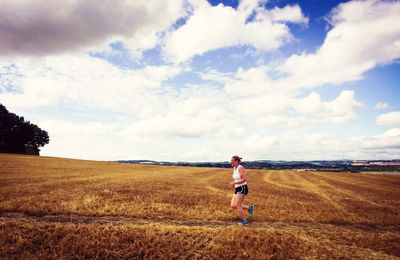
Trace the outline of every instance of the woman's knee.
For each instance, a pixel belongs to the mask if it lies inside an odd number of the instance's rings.
[[[231,208],[233,209],[237,209],[238,207],[239,206],[235,204],[231,204]]]

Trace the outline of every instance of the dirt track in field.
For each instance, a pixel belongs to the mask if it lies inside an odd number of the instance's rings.
[[[32,214],[21,212],[0,212],[0,220],[7,221],[11,221],[16,220],[24,222],[59,223],[86,224],[92,223],[95,224],[122,225],[132,225],[155,224],[192,227],[201,227],[220,228],[236,226],[236,222],[212,220],[178,220],[162,218],[157,219],[151,218],[141,218],[125,216],[97,216],[70,214],[40,214],[36,213]],[[342,223],[323,223],[301,222],[286,222],[264,221],[254,221],[250,219],[250,223],[248,227],[257,228],[297,228],[320,229],[338,229],[336,228],[358,231],[391,231],[400,232],[400,226],[385,226],[363,225],[358,225]]]

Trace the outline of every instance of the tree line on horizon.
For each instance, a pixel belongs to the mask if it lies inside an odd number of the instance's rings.
[[[47,131],[43,130],[36,125],[15,114],[8,111],[4,105],[0,104],[0,153],[7,153],[28,154],[39,155],[40,150],[39,148],[49,143],[50,140]]]

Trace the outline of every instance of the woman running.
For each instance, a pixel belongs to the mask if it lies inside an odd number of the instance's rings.
[[[238,225],[248,225],[249,222],[247,220],[243,209],[246,209],[249,213],[252,218],[254,215],[254,204],[246,205],[243,204],[245,196],[248,194],[247,177],[244,167],[240,163],[242,158],[236,155],[231,158],[231,164],[233,167],[233,173],[232,178],[233,176],[234,181],[230,183],[235,189],[231,202],[231,208],[236,209],[240,218]]]

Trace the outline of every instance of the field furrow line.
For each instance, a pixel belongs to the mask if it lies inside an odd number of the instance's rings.
[[[267,204],[265,205],[268,205],[269,201],[272,200],[272,204],[270,208],[270,209],[272,212],[275,211],[275,207],[277,199],[277,195],[275,194],[271,194],[268,198]],[[268,183],[266,180],[270,179],[270,177],[272,173],[271,171],[266,171],[268,172],[264,173],[263,180],[267,182]],[[271,198],[274,197],[273,199]]]
[[[338,193],[352,198],[359,201],[381,208],[382,206],[381,204],[377,203],[362,197],[357,195],[354,193],[350,191],[346,191],[341,187],[337,187],[331,184],[320,178],[318,178],[320,185],[333,191],[336,193]],[[311,179],[316,179],[316,176],[310,176]],[[320,175],[317,176],[320,177]]]
[[[344,174],[327,174],[319,173],[318,176],[319,176],[327,181],[333,182],[339,184],[346,185],[344,186],[359,187],[372,191],[387,191],[386,186],[385,188],[386,185],[377,180],[371,179],[371,176],[358,176],[356,179],[354,176],[350,178],[347,176],[341,176]]]
[[[294,190],[298,190],[300,189],[287,185],[283,184],[279,182],[275,181],[271,179],[271,173],[269,170],[268,174],[264,174],[263,178],[264,182],[265,182],[272,185],[276,186],[277,188],[281,188]],[[276,174],[278,174],[277,172]]]
[[[293,177],[293,179],[297,182],[295,183],[299,183],[300,181],[300,180],[297,175],[298,174],[296,174],[292,171],[290,171],[290,172]],[[299,201],[298,205],[301,205],[302,209],[302,212],[307,212],[307,210],[303,202]]]
[[[338,201],[327,195],[326,191],[325,191],[319,187],[319,185],[315,183],[315,181],[310,180],[300,174],[297,175],[304,181],[299,182],[306,188],[304,189],[315,194],[319,196],[327,202],[337,209],[342,211],[347,214],[352,215],[352,214],[347,211],[344,206],[339,203]]]

